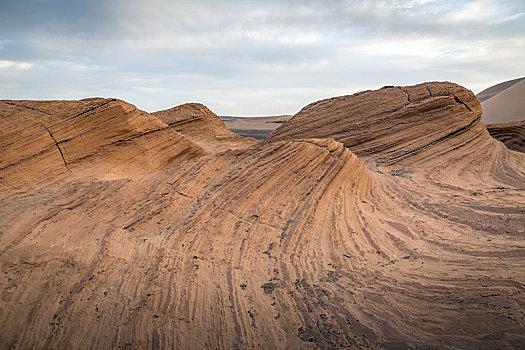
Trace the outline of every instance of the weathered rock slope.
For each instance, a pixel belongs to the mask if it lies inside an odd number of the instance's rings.
[[[525,120],[521,121],[513,122],[506,123],[492,124],[487,125],[487,129],[491,136],[505,144],[507,148],[517,151],[525,153]]]
[[[434,83],[413,87],[391,88],[311,104],[289,122],[300,129],[297,137],[287,124],[268,141],[180,161],[151,172],[128,177],[63,176],[34,190],[0,195],[0,348],[346,348],[522,348],[525,341],[525,230],[523,223],[525,203],[525,155],[508,149],[490,137],[479,119],[479,104],[469,91],[454,84]],[[352,111],[372,109],[369,120]],[[298,117],[320,132],[319,136],[297,121]]]
[[[149,172],[197,156],[203,156],[206,152],[186,137],[170,129],[165,123],[125,102],[114,99],[95,98],[78,101],[0,101],[0,116],[1,120],[0,137],[0,178],[3,189],[6,191],[24,186],[39,184],[67,174],[95,174],[99,176],[117,177]]]
[[[240,148],[254,142],[254,139],[242,137],[228,129],[220,118],[203,105],[196,103],[187,103],[173,108],[153,113],[153,115],[168,124],[172,129],[185,135],[191,138],[193,142],[202,147],[211,153],[221,152],[230,149]]]
[[[359,156],[367,160],[372,159],[381,164],[411,164],[428,161],[430,158],[441,157],[448,152],[471,142],[485,141],[489,137],[480,121],[481,117],[481,107],[474,95],[468,90],[452,83],[426,83],[418,85],[405,87],[385,87],[379,90],[362,92],[348,96],[337,97],[316,102],[305,107],[288,122],[272,132],[268,138],[269,141],[298,138],[321,137],[329,137],[341,142]]]

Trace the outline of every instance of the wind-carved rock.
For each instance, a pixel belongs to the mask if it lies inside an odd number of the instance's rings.
[[[187,103],[173,108],[152,113],[154,116],[160,119],[170,126],[170,128],[187,136],[194,142],[208,152],[215,153],[231,149],[241,148],[254,142],[254,139],[243,137],[231,131],[227,128],[219,117],[202,104],[196,103]]]
[[[196,145],[187,137],[169,128],[167,124],[130,104],[119,100],[95,98],[78,101],[0,101],[0,116],[2,124],[0,131],[0,176],[4,188],[17,188],[29,185],[35,185],[71,173],[91,174],[97,176],[120,177],[150,172],[189,159],[207,154],[202,148]]]
[[[331,98],[313,103],[305,107],[290,120],[272,132],[268,138],[269,141],[299,138],[332,138],[342,143],[354,153],[366,161],[373,160],[380,164],[412,164],[421,162],[450,151],[473,139],[488,138],[481,121],[481,106],[472,92],[456,84],[435,82],[403,87],[385,87],[379,90],[360,92],[353,95]]]
[[[269,140],[257,143],[226,131],[216,116],[202,105],[188,104],[151,115],[119,100],[94,99],[71,102],[0,101],[0,174],[4,191],[0,191],[0,348],[225,348],[518,348],[525,343],[523,278],[524,274],[525,154],[511,151],[490,136],[479,119],[481,112],[473,93],[452,83],[429,83],[408,87],[392,87],[314,102],[274,132]]]

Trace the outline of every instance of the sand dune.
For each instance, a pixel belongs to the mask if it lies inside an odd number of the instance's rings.
[[[480,102],[481,103],[513,86],[514,85],[525,79],[525,78],[518,78],[511,80],[507,81],[497,84],[486,89],[485,89],[476,95],[476,96]]]
[[[0,194],[0,319],[2,348],[313,348],[521,348],[525,342],[525,225],[525,154],[511,151],[490,136],[481,121],[481,105],[470,91],[452,83],[429,83],[408,87],[391,87],[316,102],[306,107],[262,142],[227,136],[234,149],[220,151],[225,146],[216,132],[224,127],[213,118],[180,118],[173,112],[149,119],[171,135],[165,151],[188,155],[151,168],[147,173],[141,171],[110,179],[101,176],[108,171],[102,166],[98,177],[80,172],[56,176],[59,158],[49,167],[27,161],[28,172],[40,172],[39,187],[35,190],[27,179],[22,186],[13,179],[3,182],[6,188],[16,183],[18,190]],[[35,117],[18,100],[15,112],[2,103],[2,150],[10,149],[8,162],[18,164],[12,140],[30,150],[58,148],[43,137],[26,146],[27,128],[7,133],[17,117],[32,125]],[[109,118],[104,131],[111,135],[112,124],[131,119],[123,107],[118,118]],[[120,154],[93,148],[105,162],[120,162]],[[67,145],[68,136],[56,137],[58,146]],[[84,100],[67,107],[85,110]],[[133,125],[147,123],[137,116],[134,112]],[[76,122],[71,113],[64,125]],[[207,114],[199,104],[179,108],[194,107]],[[46,104],[46,109],[54,109],[57,102]]]
[[[479,94],[483,99],[481,103],[483,111],[483,120],[486,124],[525,120],[525,105],[524,101],[525,93],[525,78],[521,78],[502,83],[483,91]]]

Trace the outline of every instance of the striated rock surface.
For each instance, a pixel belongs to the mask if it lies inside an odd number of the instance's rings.
[[[384,172],[414,172],[426,181],[432,180],[444,186],[478,188],[488,185],[503,183],[518,187],[523,186],[523,157],[508,153],[505,147],[490,136],[481,120],[481,106],[471,91],[454,83],[442,82],[432,82],[412,86],[398,87],[385,87],[378,90],[361,92],[353,95],[337,97],[312,103],[304,108],[290,120],[272,132],[267,139],[268,142],[306,137],[332,138],[342,143],[365,162],[368,168]]]
[[[525,152],[525,120],[519,121],[506,123],[492,124],[487,125],[487,129],[491,136],[496,139],[504,143],[506,147],[512,150],[521,152]]]
[[[240,148],[244,147],[248,144],[255,142],[253,138],[245,138],[233,132],[226,127],[221,119],[202,104],[194,103],[187,103],[173,108],[152,113],[153,115],[168,124],[172,129],[189,137],[198,145],[211,153],[221,152],[230,149]]]
[[[388,128],[382,128],[377,119],[346,118],[351,108],[367,111],[347,97],[325,103],[315,103],[297,115],[314,108],[322,112],[325,119],[335,121],[331,113],[340,113],[339,132],[327,138],[328,129],[309,112],[307,120],[324,133],[322,138],[284,138],[249,144],[241,148],[180,160],[147,173],[112,178],[74,174],[13,194],[0,193],[0,348],[348,348],[521,348],[525,342],[525,226],[525,154],[511,151],[489,136],[479,117],[479,105],[467,90],[453,84],[432,83],[408,88],[384,88],[359,101],[383,116]],[[348,146],[346,142],[358,136],[352,121],[360,121],[363,144]],[[301,136],[316,134],[304,127]],[[202,139],[210,138],[203,126]],[[200,136],[194,132],[191,143]],[[404,110],[403,118],[395,109]]]
[[[366,160],[374,160],[380,164],[411,164],[425,162],[432,158],[439,157],[448,152],[469,143],[487,140],[489,136],[481,123],[481,107],[475,96],[468,90],[456,84],[450,83],[426,83],[413,86],[401,87],[385,87],[378,90],[361,92],[353,95],[332,98],[315,102],[305,107],[289,121],[271,133],[267,140],[272,141],[287,139],[315,137],[329,137],[341,142],[359,156]]]
[[[93,98],[79,101],[0,101],[0,150],[0,179],[4,190],[38,184],[55,178],[61,175],[76,174],[117,177],[149,172],[194,157],[204,155],[205,151],[186,137],[170,129],[165,123],[125,102],[114,99]]]

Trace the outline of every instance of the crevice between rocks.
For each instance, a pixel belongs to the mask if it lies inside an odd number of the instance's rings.
[[[464,105],[468,110],[472,112],[472,110],[466,103],[462,101],[456,96],[454,96],[454,100],[458,103]]]
[[[400,87],[397,87],[398,89],[402,91],[407,95],[407,99],[409,103],[412,103],[410,96],[410,94],[404,89]]]
[[[58,149],[64,164],[64,165],[69,172],[70,170],[65,159],[62,151],[59,145],[59,144],[50,131],[45,125],[41,123],[42,127],[48,132],[53,141],[54,141],[57,148]]]
[[[34,111],[36,111],[36,112],[48,115],[53,115],[53,114],[43,111],[37,109],[32,107],[27,106],[20,104],[15,103],[7,101],[2,101],[3,103],[17,107],[20,107]]]

